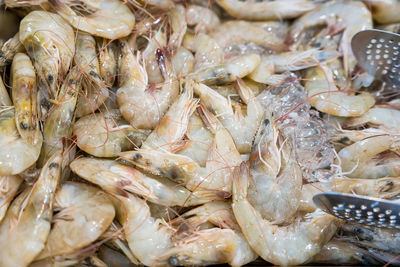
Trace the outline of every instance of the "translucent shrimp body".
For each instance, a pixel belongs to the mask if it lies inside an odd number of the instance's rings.
[[[307,71],[305,86],[308,92],[309,100],[310,104],[318,110],[325,113],[342,117],[357,117],[367,112],[375,103],[375,99],[371,94],[363,92],[357,95],[350,95],[345,92],[339,91],[334,82],[332,70],[327,65],[321,65],[320,67],[316,67]]]
[[[16,175],[10,175],[6,176],[0,176],[0,222],[2,221],[11,202],[13,198],[17,193],[18,189],[20,185],[23,181],[23,179]]]
[[[80,16],[69,6],[74,4],[73,0],[64,1],[58,0],[49,0],[49,1],[56,12],[74,27],[82,31],[87,32],[93,35],[110,39],[118,39],[129,35],[135,24],[135,17],[126,4],[118,0],[89,0],[81,1],[82,8],[88,10],[91,14],[88,16]]]
[[[38,179],[32,188],[28,188],[14,200],[7,212],[6,216],[0,226],[0,265],[5,266],[27,266],[40,252],[44,248],[48,235],[50,231],[54,196],[57,185],[60,178],[62,157],[60,153],[55,153],[44,166]]]
[[[19,40],[25,47],[28,53],[33,60],[38,76],[39,86],[42,86],[47,96],[57,97],[56,87],[58,83],[59,77],[64,77],[72,61],[75,49],[75,37],[72,29],[61,17],[56,14],[44,11],[33,11],[23,18],[20,25]]]
[[[238,223],[245,237],[254,251],[265,260],[277,265],[292,265],[301,264],[309,260],[320,251],[323,246],[327,243],[336,232],[335,217],[326,214],[319,211],[305,216],[303,221],[297,220],[291,224],[286,226],[278,226],[267,220],[264,220],[257,210],[251,205],[247,199],[247,188],[250,181],[248,170],[244,162],[236,171],[235,180],[233,184],[233,201],[232,208]]]
[[[35,163],[39,156],[42,144],[42,136],[40,135],[37,144],[30,144],[23,140],[19,134],[15,124],[15,113],[14,109],[4,109],[0,111],[0,175],[12,175],[20,173]]]
[[[76,251],[90,244],[99,238],[102,233],[106,231],[114,219],[115,211],[111,201],[105,193],[94,187],[80,183],[64,183],[58,189],[55,195],[54,206],[54,210],[59,212],[52,217],[54,222],[51,229],[45,246],[36,259],[38,260],[49,257],[66,255]]]
[[[239,19],[252,20],[260,20],[264,21],[269,20],[278,20],[283,19],[294,18],[313,9],[315,5],[312,1],[306,0],[261,1],[250,1],[228,0],[217,0],[216,2],[223,8],[232,16]]]
[[[359,31],[372,28],[372,18],[371,13],[363,3],[358,1],[345,1],[330,1],[320,6],[296,20],[292,26],[289,35],[295,43],[307,28],[325,23],[329,24],[329,19],[335,19],[339,18],[340,22],[344,25],[345,29],[340,44],[340,49],[343,54],[344,60],[344,68],[347,75],[351,74],[357,62],[353,54],[351,47],[351,39]]]

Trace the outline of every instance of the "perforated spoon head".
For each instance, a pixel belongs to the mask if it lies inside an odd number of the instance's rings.
[[[327,193],[321,193],[314,196],[313,199],[314,203],[322,210],[346,221],[356,223],[379,227],[400,229],[400,203],[375,198],[332,192]]]
[[[359,64],[365,71],[379,80],[381,80],[386,83],[389,87],[396,88],[400,88],[400,35],[380,30],[365,30],[357,33],[352,39],[351,44],[353,52]]]

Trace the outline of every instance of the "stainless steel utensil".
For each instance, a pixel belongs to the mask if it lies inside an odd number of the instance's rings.
[[[385,82],[387,86],[394,88],[400,88],[400,35],[380,30],[365,30],[357,33],[351,40],[351,44],[353,52],[359,64],[365,71],[379,80]]]
[[[314,196],[313,199],[314,203],[322,210],[346,221],[379,227],[400,229],[400,203],[392,201],[390,201],[374,198],[334,192],[330,192],[326,193],[321,193]]]

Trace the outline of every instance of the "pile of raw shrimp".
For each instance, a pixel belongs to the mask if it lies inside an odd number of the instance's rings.
[[[315,263],[334,264],[400,264],[400,230],[370,227],[348,223],[321,211],[311,200],[316,193],[333,191],[381,198],[396,201],[400,193],[400,94],[369,75],[358,65],[350,45],[352,37],[361,30],[376,28],[398,32],[400,23],[400,2],[395,0],[334,1],[292,0],[261,1],[217,0],[213,1],[195,0],[180,1],[166,0],[3,0],[0,7],[0,266],[184,266],[222,264],[240,266],[256,262],[286,265]]]

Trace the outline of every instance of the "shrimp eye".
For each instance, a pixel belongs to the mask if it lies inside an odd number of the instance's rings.
[[[179,259],[177,258],[178,257],[172,256],[168,259],[168,263],[172,266],[178,266],[179,264]]]
[[[54,79],[54,76],[52,75],[48,75],[48,79],[49,83],[53,83]]]

